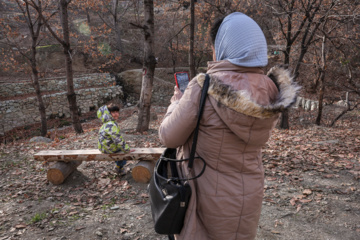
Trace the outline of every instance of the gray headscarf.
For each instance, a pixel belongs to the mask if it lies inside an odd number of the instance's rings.
[[[235,12],[225,17],[218,30],[215,41],[215,52],[217,61],[223,60],[227,60],[236,65],[247,67],[262,67],[268,65],[267,50],[267,45],[265,37],[262,31],[256,22],[251,18],[244,14],[239,12]]]

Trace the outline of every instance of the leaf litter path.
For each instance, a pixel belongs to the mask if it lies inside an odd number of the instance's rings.
[[[77,149],[96,148],[97,132],[101,124],[95,119],[83,125],[85,133],[77,136],[70,127],[57,131],[51,143],[29,143],[28,139],[0,146],[0,240],[9,239],[50,239],[54,240],[77,239],[168,239],[153,232],[153,227],[146,184],[135,183],[129,174],[122,178],[117,177],[113,172],[114,162],[84,162],[62,185],[54,186],[46,180],[46,165],[33,160],[33,154],[38,151],[48,149]],[[297,124],[296,116],[292,120],[293,129],[287,131],[275,129],[271,138],[263,151],[265,174],[264,198],[261,218],[256,239],[360,239],[360,137],[358,116],[341,119],[334,128],[319,127],[309,124]],[[122,110],[119,123],[123,131],[124,137],[132,147],[161,147],[156,131],[167,108],[153,106],[150,130],[141,134],[135,132],[137,116],[135,107]],[[130,160],[127,166],[130,170],[136,162]]]

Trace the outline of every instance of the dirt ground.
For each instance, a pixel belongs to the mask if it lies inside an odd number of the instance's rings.
[[[0,145],[0,240],[11,239],[47,239],[51,240],[82,239],[168,239],[154,232],[147,190],[147,184],[137,183],[132,179],[130,171],[125,177],[120,178],[114,172],[114,162],[85,162],[60,185],[53,185],[46,180],[47,164],[33,160],[33,154],[41,150],[52,149],[79,149],[96,148],[97,132],[101,123],[96,119],[82,124],[86,133],[79,135],[74,134],[71,127],[67,127],[53,131],[51,137],[54,141],[50,143],[35,142],[30,143],[29,138],[21,139],[15,142]],[[346,114],[333,128],[313,125],[314,113],[293,109],[291,113],[291,129],[286,131],[275,129],[271,138],[263,152],[264,165],[266,169],[263,208],[256,239],[327,239],[331,240],[360,239],[360,122],[359,112]],[[135,133],[136,119],[135,108],[129,108],[122,112],[119,123],[125,138],[132,147],[161,147],[157,134],[157,128],[167,108],[153,107],[152,121],[149,131],[142,134]],[[137,163],[130,160],[127,165],[129,171]]]

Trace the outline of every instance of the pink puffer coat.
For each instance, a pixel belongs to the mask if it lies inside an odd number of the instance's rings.
[[[296,95],[299,87],[293,83],[288,71],[281,68],[274,68],[270,70],[270,78],[276,79],[280,92],[275,83],[258,68],[245,68],[234,65],[227,61],[209,62],[208,74],[211,78],[210,85],[203,115],[201,119],[196,154],[200,156],[206,161],[207,165],[205,172],[200,178],[190,182],[192,189],[192,195],[186,215],[183,229],[176,239],[193,240],[217,240],[254,239],[260,215],[263,195],[264,173],[261,156],[261,149],[269,138],[271,131],[275,126],[281,110],[290,106],[296,99]],[[200,74],[191,81],[180,101],[171,104],[159,130],[159,135],[162,142],[166,147],[178,148],[178,158],[185,158],[189,156],[192,140],[192,133],[195,128],[202,86],[205,78],[205,74]],[[190,174],[194,176],[202,170],[202,161],[195,161],[193,170]],[[186,162],[179,167],[183,175],[188,175]]]

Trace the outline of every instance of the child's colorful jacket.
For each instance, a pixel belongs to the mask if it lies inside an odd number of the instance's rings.
[[[115,153],[120,151],[125,152],[131,151],[129,147],[124,140],[120,133],[120,129],[119,127],[110,113],[110,112],[107,107],[108,106],[101,106],[97,112],[97,117],[101,120],[103,124],[99,131],[98,147],[101,152],[106,153]]]

